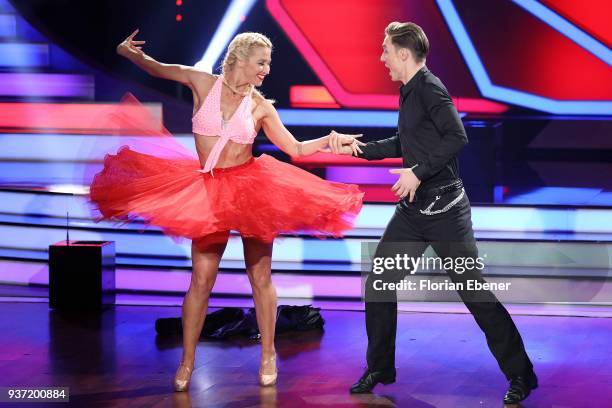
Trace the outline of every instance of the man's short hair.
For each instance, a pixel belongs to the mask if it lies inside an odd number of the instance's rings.
[[[417,63],[425,60],[429,51],[429,42],[422,28],[416,24],[411,22],[407,22],[403,23],[395,21],[390,23],[385,30],[385,34],[391,38],[391,42],[397,47],[409,49],[413,55]]]

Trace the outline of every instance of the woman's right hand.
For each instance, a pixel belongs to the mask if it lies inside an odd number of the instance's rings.
[[[341,154],[358,156],[358,153],[363,153],[359,146],[363,146],[366,144],[356,139],[362,136],[362,134],[343,134],[332,130],[332,132],[328,135],[329,139],[328,144],[328,148],[332,153],[337,154]]]
[[[137,28],[133,33],[117,46],[116,51],[119,55],[127,58],[132,54],[144,54],[142,50],[141,45],[145,44],[145,41],[135,41],[134,39],[135,35],[140,31]]]

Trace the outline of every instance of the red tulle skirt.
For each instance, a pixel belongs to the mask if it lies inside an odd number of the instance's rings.
[[[214,169],[213,174],[199,172],[201,165],[197,158],[163,158],[137,152],[126,146],[113,155],[106,155],[103,170],[95,176],[90,189],[90,199],[105,218],[125,220],[135,216],[143,219],[149,224],[161,227],[168,235],[197,239],[220,232],[232,230],[237,231],[243,236],[270,242],[279,234],[294,234],[301,232],[317,236],[341,236],[343,232],[352,227],[355,218],[361,209],[363,194],[357,186],[327,181],[292,165],[275,159],[265,154],[235,167]]]
[[[237,231],[244,237],[270,242],[278,235],[304,233],[316,236],[339,236],[351,227],[361,208],[363,195],[357,186],[327,181],[294,166],[264,155],[234,167],[213,169],[213,174],[200,172],[202,167],[196,154],[184,146],[162,126],[160,118],[139,102],[129,93],[117,108],[94,120],[92,126],[102,129],[113,129],[114,154],[106,154],[103,169],[92,178],[86,175],[86,182],[91,183],[89,199],[101,218],[119,220],[143,219],[147,224],[159,227],[170,236],[186,238],[203,242],[211,237],[227,235],[228,231]]]

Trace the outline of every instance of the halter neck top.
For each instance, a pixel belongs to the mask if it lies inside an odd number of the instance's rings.
[[[257,134],[253,120],[251,111],[252,107],[252,90],[244,97],[235,112],[229,120],[224,120],[221,111],[221,92],[223,84],[223,76],[219,75],[217,79],[200,108],[195,114],[192,119],[192,131],[197,134],[211,136],[220,136],[208,156],[202,172],[211,172],[217,163],[223,149],[229,140],[242,144],[252,144]]]

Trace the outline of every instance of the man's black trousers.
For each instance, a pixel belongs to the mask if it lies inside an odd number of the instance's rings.
[[[391,243],[407,243],[408,256],[419,258],[430,244],[440,258],[478,257],[472,226],[470,204],[467,195],[461,189],[441,196],[429,210],[430,215],[423,214],[420,210],[427,210],[434,198],[419,200],[409,204],[406,199],[398,204],[395,212],[385,231],[377,248],[375,256],[392,256],[396,245],[386,246]],[[484,333],[489,348],[496,359],[502,371],[508,379],[518,375],[529,375],[533,370],[532,364],[527,355],[520,335],[511,317],[505,308],[490,291],[472,291],[465,290],[457,292]],[[379,292],[374,293],[373,284],[375,279],[398,282],[404,278],[406,271],[386,271],[379,275],[370,274],[365,284],[366,304],[366,325],[368,338],[367,361],[369,370],[395,373],[395,357],[397,322],[397,298],[394,290],[392,296],[381,297]],[[450,270],[446,271],[452,282],[466,282],[469,278],[484,282],[479,270],[475,268],[460,274]],[[454,202],[458,201],[444,212],[436,213]],[[417,275],[411,275],[412,279]]]

